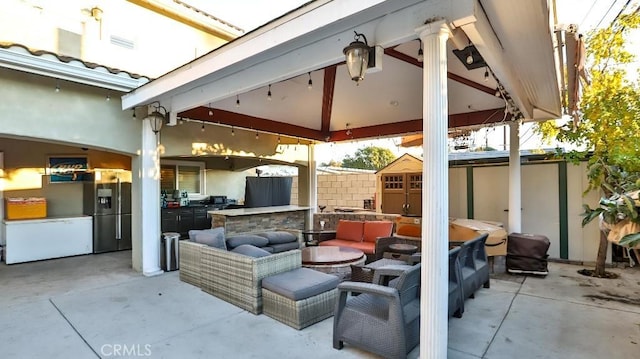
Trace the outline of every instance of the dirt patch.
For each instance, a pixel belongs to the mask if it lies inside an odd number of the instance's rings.
[[[615,279],[619,278],[619,275],[615,273],[605,271],[604,275],[600,276],[595,274],[595,271],[590,269],[582,269],[577,271],[580,274],[584,276],[600,278],[609,279]]]
[[[624,296],[614,293],[607,291],[602,291],[601,294],[596,294],[584,295],[584,297],[589,298],[595,300],[613,301],[621,303],[633,305],[640,306],[640,298],[636,298]]]

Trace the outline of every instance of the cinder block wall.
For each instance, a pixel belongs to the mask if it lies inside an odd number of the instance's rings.
[[[333,212],[336,207],[364,208],[364,200],[370,200],[374,199],[376,190],[376,174],[323,174],[317,176],[318,192],[317,197],[319,206],[323,205],[327,206],[324,212]]]

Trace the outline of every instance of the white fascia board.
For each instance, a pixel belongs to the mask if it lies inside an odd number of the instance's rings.
[[[203,78],[219,72],[229,74],[238,71],[244,71],[249,68],[247,60],[264,55],[263,59],[282,56],[283,48],[302,39],[314,42],[321,41],[322,37],[314,39],[308,34],[321,30],[332,24],[338,24],[343,20],[350,18],[378,18],[416,4],[427,6],[429,2],[413,0],[354,0],[332,1],[314,1],[307,6],[233,41],[210,53],[175,70],[124,96],[122,102],[123,110],[163,98],[167,99],[180,91],[180,87],[184,86],[193,89],[193,85],[204,84]],[[344,23],[340,24],[340,28],[350,28],[366,21],[367,19],[348,24]],[[353,34],[341,38],[344,48],[353,38]],[[173,111],[182,111],[189,107],[173,107],[176,103],[171,105]],[[374,43],[375,38],[368,41]],[[296,50],[290,47],[288,51]]]
[[[35,56],[31,54],[26,50],[20,47],[21,52],[0,48],[0,66],[16,70],[70,81],[74,82],[122,92],[127,92],[140,86],[150,80],[146,78],[135,79],[129,76],[114,74],[100,66],[94,69],[87,68],[79,61],[72,61],[68,63],[61,62],[56,59],[54,60],[44,57],[48,55]],[[51,54],[50,57],[56,57]]]

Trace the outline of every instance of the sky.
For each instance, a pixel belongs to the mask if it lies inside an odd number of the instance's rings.
[[[275,1],[265,0],[220,0],[216,1],[206,0],[182,0],[240,28],[247,32],[308,2],[310,0],[279,0]],[[580,33],[585,33],[597,27],[607,27],[629,0],[555,0],[558,14],[558,24],[577,24]],[[344,143],[336,144],[323,144],[316,146],[315,154],[318,163],[326,163],[332,160],[340,161],[347,155],[353,155],[358,149],[373,145],[388,148],[398,156],[407,153],[420,157],[421,149],[416,147],[409,149],[399,147],[400,137],[387,139]],[[474,139],[476,145],[488,145],[500,150],[504,149],[504,139],[510,136],[500,127],[487,129],[475,134]],[[528,149],[545,147],[533,132],[530,125],[525,124],[521,129],[521,149]],[[631,0],[629,6],[636,5],[640,0]],[[634,40],[634,44],[639,44],[640,40]],[[634,66],[639,66],[637,60]]]

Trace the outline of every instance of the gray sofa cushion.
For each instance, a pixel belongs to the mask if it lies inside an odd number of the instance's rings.
[[[210,232],[215,234],[220,233],[224,236],[224,228],[222,227],[216,227],[216,228],[197,230],[189,230],[188,233],[190,242],[191,241],[195,241],[195,238],[196,234],[202,233],[206,233]]]
[[[257,247],[265,247],[268,243],[268,239],[264,237],[253,234],[238,234],[236,235],[230,236],[226,239],[228,247],[233,248],[237,247],[244,244],[248,244],[253,245]]]
[[[261,233],[257,233],[257,235],[262,236],[268,239],[270,245],[275,244],[279,244],[295,242],[299,239],[292,233],[284,231],[268,231]]]
[[[217,248],[227,250],[227,248],[223,230],[219,231],[204,231],[194,234],[194,242],[204,244],[208,246]]]
[[[259,248],[255,246],[247,244],[243,244],[231,250],[231,252],[232,252],[252,257],[257,258],[263,257],[271,255],[269,252],[261,248]]]
[[[316,295],[336,288],[339,282],[338,276],[324,273],[307,268],[299,268],[293,270],[268,277],[262,280],[262,287],[268,290],[279,294],[292,300],[296,301],[311,297]]]
[[[299,248],[299,244],[296,240],[296,242],[285,243],[281,244],[270,244],[267,246],[262,248],[268,250],[268,248],[273,249],[271,250],[275,253],[283,252],[288,250],[297,249]]]

